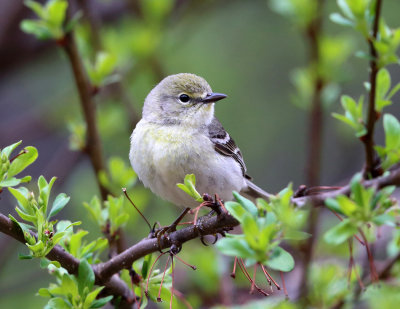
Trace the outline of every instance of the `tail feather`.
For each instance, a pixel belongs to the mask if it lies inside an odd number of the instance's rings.
[[[268,193],[250,181],[251,180],[246,179],[247,187],[243,189],[242,190],[240,193],[253,200],[254,200],[257,198],[261,198],[267,200],[268,202],[273,195]]]

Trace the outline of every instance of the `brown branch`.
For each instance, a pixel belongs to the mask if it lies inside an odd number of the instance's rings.
[[[190,226],[179,230],[168,235],[168,237],[163,237],[161,240],[159,249],[157,238],[146,238],[126,250],[108,261],[107,262],[95,265],[97,275],[99,276],[102,281],[108,279],[113,274],[131,266],[134,261],[151,253],[170,247],[174,244],[182,244],[188,241],[199,237],[203,235],[215,234],[224,229],[236,226],[240,223],[226,213],[219,216],[215,216],[208,219],[203,218],[197,222],[197,226]]]
[[[133,295],[129,289],[115,274],[124,269],[129,269],[134,261],[159,250],[158,242],[156,238],[145,238],[131,247],[107,261],[103,263],[92,265],[96,278],[96,284],[106,286],[106,293],[114,295],[120,295],[124,297],[128,300],[132,300]],[[210,218],[206,217],[199,219],[196,228],[194,225],[176,231],[161,239],[160,245],[160,249],[170,248],[173,244],[178,245],[199,237],[202,235],[214,234],[218,232],[238,225],[239,224],[233,217],[226,213]],[[317,206],[322,206],[327,198],[333,198],[341,194],[348,195],[350,192],[350,186],[348,185],[339,190],[303,197],[293,198],[293,203],[299,207],[312,203]],[[61,247],[57,245],[53,249],[46,257],[51,260],[59,261],[62,266],[67,269],[69,273],[76,274],[79,266],[79,260],[72,256]],[[367,187],[374,187],[378,189],[391,185],[400,186],[400,166],[387,176],[366,181],[362,184]],[[22,232],[17,225],[4,215],[0,214],[0,232],[4,233],[25,244],[25,240]],[[380,277],[391,269],[395,261],[392,261],[386,268],[386,272],[380,273]],[[400,258],[400,254],[396,259]]]
[[[368,38],[368,43],[370,51],[371,60],[370,61],[370,81],[369,79],[370,87],[369,100],[367,122],[366,126],[367,132],[362,138],[362,141],[364,145],[366,158],[366,162],[364,172],[364,177],[366,178],[369,176],[376,177],[380,175],[379,170],[376,169],[377,166],[376,153],[374,149],[374,132],[375,124],[379,116],[375,108],[376,100],[376,92],[377,74],[379,69],[377,63],[379,55],[374,45],[374,41],[376,40],[378,33],[380,13],[381,12],[382,0],[377,0],[376,4],[374,22],[372,31],[372,37]]]
[[[103,285],[106,287],[103,291],[103,295],[112,295],[121,296],[128,301],[133,299],[133,295],[130,289],[118,276],[114,276],[107,278],[107,280],[102,281],[99,276],[96,275],[96,279],[95,283],[98,285]],[[79,266],[80,261],[76,258],[67,252],[60,246],[56,245],[50,252],[46,257],[47,258],[52,261],[56,261],[60,262],[61,266],[67,270],[71,274],[77,274]],[[24,244],[26,243],[22,230],[11,220],[2,214],[0,214],[0,232],[1,232],[11,237]]]
[[[98,173],[102,170],[104,170],[102,150],[101,143],[96,121],[96,108],[93,96],[93,89],[89,81],[80,57],[74,37],[72,32],[69,32],[60,42],[60,44],[64,49],[67,55],[72,68],[75,81],[79,94],[81,106],[83,111],[84,117],[86,123],[87,131],[85,151],[89,156],[93,168],[95,173],[95,177],[99,187],[102,198],[104,201],[110,193],[108,189],[101,184],[98,177]]]
[[[334,191],[326,192],[319,194],[308,196],[293,198],[293,203],[299,207],[303,207],[308,204],[312,204],[316,207],[325,206],[325,200],[329,198],[333,198],[339,195],[349,195],[351,191],[350,185],[346,185],[340,189]],[[368,187],[375,187],[376,189],[380,189],[391,185],[400,186],[400,166],[392,171],[388,176],[380,177],[375,179],[369,180],[365,180],[362,182],[363,186]]]
[[[99,30],[101,27],[102,22],[98,15],[93,8],[91,1],[85,0],[79,0],[79,3],[83,10],[84,16],[88,23],[90,31],[93,48],[94,52],[92,56],[95,58],[96,53],[102,50],[103,46]],[[137,112],[134,108],[134,102],[131,97],[128,96],[123,86],[122,81],[118,81],[106,87],[105,87],[115,98],[123,104],[126,110],[130,126],[129,127],[130,132],[135,127],[140,118],[139,114]]]
[[[306,182],[308,186],[319,186],[320,177],[322,145],[323,117],[321,94],[324,87],[324,82],[320,72],[320,39],[322,28],[322,22],[323,6],[324,0],[318,0],[315,18],[309,23],[306,33],[309,42],[310,64],[314,71],[314,87],[312,101],[312,108],[309,117],[309,151],[306,164],[306,173],[307,177]],[[308,295],[309,284],[308,280],[309,274],[309,267],[312,261],[314,249],[316,241],[316,233],[319,220],[319,209],[312,206],[306,231],[312,236],[302,247],[303,255],[303,262],[301,276],[300,295]]]

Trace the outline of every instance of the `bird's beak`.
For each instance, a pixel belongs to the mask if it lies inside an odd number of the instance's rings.
[[[205,98],[200,101],[203,103],[212,103],[223,99],[227,97],[227,95],[220,93],[208,93]]]

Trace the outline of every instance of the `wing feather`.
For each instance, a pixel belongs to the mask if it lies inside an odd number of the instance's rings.
[[[214,144],[215,150],[220,154],[226,156],[231,157],[238,162],[241,168],[244,177],[250,180],[251,176],[250,178],[246,173],[246,168],[240,149],[236,145],[234,141],[225,130],[222,125],[218,120],[215,116],[208,128],[208,131],[210,139]]]

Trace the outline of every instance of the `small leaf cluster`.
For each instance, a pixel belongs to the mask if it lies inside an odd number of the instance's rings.
[[[197,191],[195,187],[196,181],[195,175],[193,174],[187,174],[184,179],[184,183],[178,183],[177,186],[191,197],[198,202],[203,202],[203,199],[199,192]]]
[[[65,25],[66,14],[68,6],[68,0],[49,0],[43,5],[38,2],[30,0],[26,0],[24,4],[28,7],[37,15],[38,19],[32,20],[23,20],[21,23],[21,29],[25,32],[33,35],[37,38],[43,40],[53,39],[56,40],[61,40],[65,35],[68,32],[72,29],[80,15],[76,15],[70,22]]]
[[[326,232],[324,238],[328,243],[336,245],[340,244],[352,237],[362,228],[367,224],[378,226],[384,225],[395,226],[396,222],[396,217],[398,210],[395,203],[391,197],[391,195],[395,189],[395,186],[389,186],[379,190],[373,187],[365,188],[361,182],[362,178],[361,174],[357,174],[351,181],[350,185],[351,189],[350,196],[340,195],[335,198],[330,198],[326,200],[327,207],[339,214],[346,216],[340,223]]]
[[[100,87],[113,83],[119,80],[119,76],[116,74],[111,74],[116,70],[117,59],[115,55],[105,51],[101,51],[97,53],[94,63],[89,63],[91,62],[86,61],[86,67],[90,81],[93,86]]]
[[[378,29],[377,38],[373,38],[371,30],[375,17],[375,7],[376,1],[364,0],[360,0],[356,1],[352,0],[337,0],[337,3],[342,13],[334,13],[330,16],[332,21],[344,26],[349,26],[359,31],[366,40],[372,43],[379,56],[376,60],[379,69],[389,64],[399,63],[399,61],[396,52],[400,45],[400,28],[393,29],[388,26],[382,17],[380,19]],[[361,51],[356,54],[364,58],[371,59],[365,52]]]
[[[0,153],[0,193],[4,187],[11,187],[19,185],[21,183],[28,182],[31,180],[31,176],[27,176],[20,178],[14,177],[17,175],[36,160],[38,156],[38,152],[36,148],[31,146],[25,147],[19,154],[14,157],[11,157],[12,152],[23,142],[19,141],[2,149]]]
[[[83,239],[90,232],[80,229],[74,233],[73,227],[70,221],[66,220],[58,221],[57,226],[56,225],[57,230],[65,230],[66,232],[65,236],[62,239],[59,244],[68,252],[75,257],[79,259],[86,259],[88,262],[93,264],[101,262],[99,256],[108,246],[108,240],[104,238],[100,237],[95,240],[88,242]]]
[[[108,173],[105,171],[100,171],[98,176],[100,183],[112,192],[116,194],[120,193],[122,188],[124,187],[129,189],[134,186],[137,180],[137,176],[131,167],[127,165],[121,157],[114,156],[109,158],[107,165],[108,169]]]
[[[335,118],[347,124],[353,128],[357,137],[364,136],[367,132],[365,125],[364,118],[364,110],[363,112],[364,98],[361,96],[357,103],[351,96],[343,95],[341,98],[341,102],[342,106],[345,111],[344,115],[336,113],[332,114]]]
[[[124,206],[124,198],[122,195],[119,197],[114,197],[109,195],[106,202],[105,200],[103,204],[98,197],[95,195],[89,203],[83,203],[84,206],[88,211],[91,215],[92,219],[101,227],[102,231],[109,234],[114,237],[118,229],[124,227],[129,219],[129,214],[125,211]]]
[[[384,170],[388,170],[392,166],[400,161],[400,124],[397,118],[390,114],[385,114],[383,118],[383,124],[385,135],[385,146],[374,146],[382,162],[381,166]]]
[[[313,97],[316,90],[316,84],[320,89],[320,98],[322,103],[326,106],[335,101],[339,94],[340,89],[338,83],[346,75],[343,71],[343,64],[346,62],[353,50],[353,41],[348,37],[343,35],[333,36],[329,36],[319,31],[318,26],[321,18],[320,5],[318,0],[270,0],[270,5],[274,11],[288,18],[298,31],[299,31],[307,38],[311,38],[315,41],[316,47],[313,47],[317,56],[310,61],[307,66],[295,69],[291,73],[291,79],[296,91],[291,97],[292,102],[299,107],[305,109],[310,109],[313,101]]]
[[[50,221],[50,219],[63,209],[70,199],[66,194],[60,193],[54,200],[50,207],[49,200],[52,187],[56,179],[54,176],[48,183],[42,175],[38,180],[38,197],[36,200],[34,193],[23,187],[17,189],[13,188],[8,188],[19,204],[15,209],[21,219],[29,223],[24,223],[18,222],[15,218],[10,215],[10,218],[19,225],[24,233],[26,244],[30,250],[33,257],[45,257],[51,250],[62,238],[66,233],[67,226],[56,230],[54,227],[56,221]],[[37,237],[34,237],[31,232],[37,232]],[[80,222],[76,222],[72,225],[80,224]]]
[[[226,234],[227,237],[220,240],[216,245],[219,250],[226,255],[235,256],[246,259],[248,264],[260,263],[269,267],[272,269],[286,272],[291,271],[294,267],[294,260],[290,253],[283,249],[279,245],[283,238],[283,231],[282,227],[283,223],[279,221],[275,213],[266,210],[269,208],[274,208],[280,204],[284,205],[292,192],[288,191],[277,197],[273,205],[263,202],[259,203],[260,209],[253,203],[236,192],[233,193],[236,201],[226,202],[225,207],[233,217],[239,221],[243,230],[243,234]]]
[[[86,259],[82,259],[79,265],[77,276],[71,275],[64,269],[60,267],[58,268],[53,265],[48,265],[48,268],[52,274],[56,277],[58,283],[51,283],[48,288],[42,288],[37,292],[41,296],[50,299],[44,309],[66,309],[70,308],[77,309],[82,309],[101,308],[114,297],[110,296],[96,299],[101,291],[105,287],[94,287],[95,275],[90,265]]]

